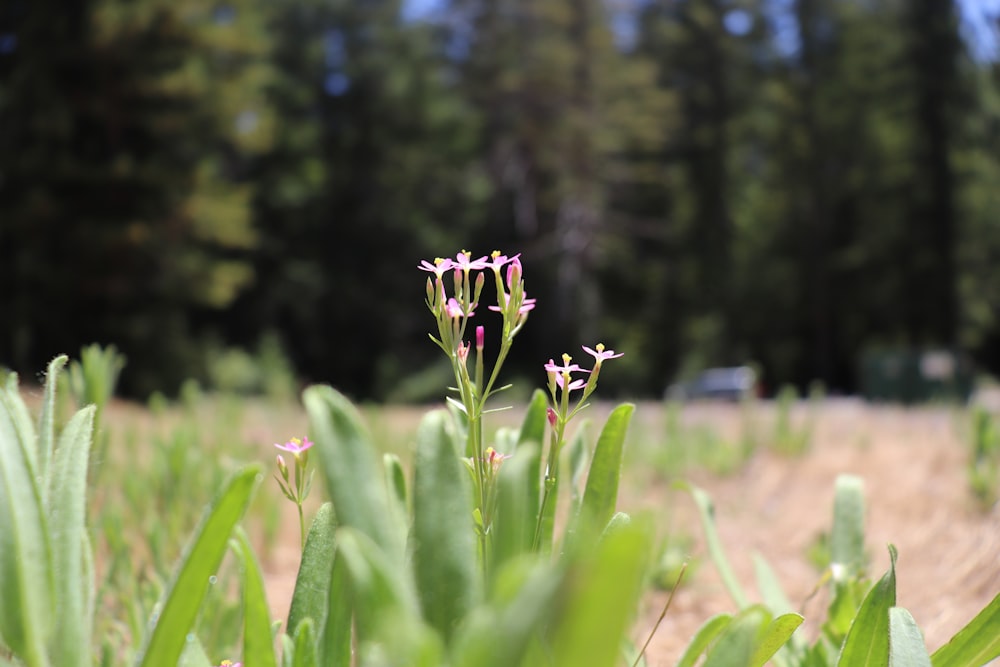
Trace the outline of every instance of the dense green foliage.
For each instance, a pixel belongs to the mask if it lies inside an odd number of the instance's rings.
[[[28,376],[55,355],[94,342],[116,345],[129,359],[126,392],[174,391],[187,376],[210,380],[210,369],[228,347],[252,351],[278,340],[302,379],[329,381],[358,397],[430,397],[446,374],[426,342],[414,265],[449,248],[520,253],[541,305],[508,372],[540,378],[552,333],[571,344],[593,342],[598,331],[627,356],[608,391],[659,394],[671,377],[705,365],[757,361],[770,388],[820,379],[832,390],[853,390],[860,354],[873,346],[949,346],[998,371],[1000,230],[995,224],[1000,174],[998,63],[972,48],[953,0],[842,2],[831,0],[654,0],[634,4],[587,0],[443,0],[415,20],[399,0],[231,0],[215,3],[157,0],[11,0],[0,5],[0,362]]]

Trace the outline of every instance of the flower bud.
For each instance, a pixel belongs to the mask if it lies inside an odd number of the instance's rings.
[[[288,469],[282,455],[278,454],[276,458],[277,465],[279,472],[284,480],[287,482],[289,478],[288,477]]]
[[[476,345],[477,351],[482,351],[484,347],[485,339],[485,327],[481,325],[476,327]]]

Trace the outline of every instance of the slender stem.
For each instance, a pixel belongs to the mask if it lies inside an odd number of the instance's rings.
[[[304,551],[306,539],[306,535],[304,523],[304,519],[302,505],[300,501],[297,504],[300,528],[300,533],[301,549]]]

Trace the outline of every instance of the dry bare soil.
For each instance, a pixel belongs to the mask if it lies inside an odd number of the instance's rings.
[[[871,559],[870,575],[876,579],[888,568],[887,544],[892,543],[900,550],[897,568],[898,604],[909,609],[922,629],[931,652],[942,644],[1000,592],[1000,509],[984,510],[973,502],[966,477],[967,450],[960,413],[945,407],[904,408],[868,405],[856,400],[828,401],[815,412],[814,433],[809,451],[796,457],[781,456],[768,446],[768,434],[773,432],[774,405],[760,405],[759,449],[739,471],[723,477],[695,471],[686,477],[709,492],[715,503],[720,535],[733,567],[751,597],[756,597],[751,553],[760,552],[777,572],[789,598],[807,618],[801,631],[812,641],[826,611],[823,593],[810,597],[821,576],[806,554],[820,534],[830,529],[835,478],[845,472],[864,479],[867,513],[866,536]],[[631,470],[621,484],[621,507],[630,511],[648,511],[668,522],[674,531],[693,537],[690,557],[697,565],[678,593],[649,646],[646,659],[651,667],[672,666],[702,623],[715,613],[737,611],[707,557],[693,501],[652,469]],[[287,610],[298,562],[296,521],[288,520],[286,538],[264,564],[275,618],[282,618]],[[707,404],[686,406],[680,414],[684,425],[702,424],[735,438],[742,424],[738,406]],[[628,446],[652,446],[664,427],[664,408],[658,403],[639,404]],[[647,594],[634,631],[634,640],[641,645],[652,630],[667,598],[665,591]],[[420,412],[408,411],[398,419],[414,423]],[[805,419],[802,405],[795,418]],[[596,406],[597,414],[611,406]]]

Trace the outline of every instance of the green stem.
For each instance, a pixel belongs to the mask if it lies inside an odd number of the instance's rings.
[[[305,529],[303,511],[301,502],[297,502],[296,505],[297,505],[300,528],[300,536],[301,550],[304,551],[306,539],[306,533]]]

